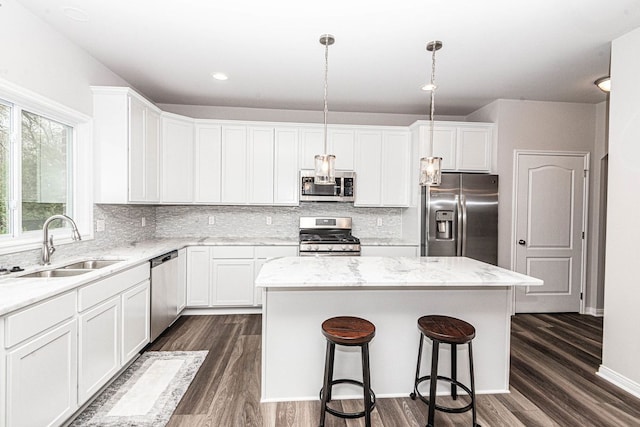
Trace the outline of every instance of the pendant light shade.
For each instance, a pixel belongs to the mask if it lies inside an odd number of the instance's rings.
[[[441,165],[442,157],[424,157],[420,159],[420,185],[425,186],[439,186],[441,183]]]
[[[436,57],[436,51],[442,48],[443,44],[441,41],[432,41],[427,43],[426,50],[432,52],[432,66],[430,83],[424,86],[423,90],[431,90],[430,103],[430,108],[429,149],[433,149],[434,122],[435,102],[435,92],[437,87],[435,83]],[[438,186],[441,182],[441,164],[442,158],[438,157],[424,157],[420,159],[420,178],[419,182],[421,186]]]
[[[335,156],[331,154],[327,154],[327,139],[328,135],[327,128],[328,102],[327,104],[328,80],[328,47],[336,42],[334,36],[329,34],[325,34],[320,37],[319,42],[325,46],[325,65],[324,88],[324,154],[316,155],[314,159],[315,179],[313,183],[323,185],[335,185]]]
[[[315,176],[314,183],[321,185],[331,185],[335,184],[335,162],[336,156],[329,154],[324,154],[320,155],[315,155],[314,161],[315,169]]]

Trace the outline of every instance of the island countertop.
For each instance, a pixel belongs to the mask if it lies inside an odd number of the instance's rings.
[[[285,257],[267,260],[256,279],[256,285],[265,288],[337,287],[417,287],[440,286],[538,286],[544,284],[541,280],[465,257]]]

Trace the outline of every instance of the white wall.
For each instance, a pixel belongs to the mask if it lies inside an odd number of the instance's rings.
[[[640,397],[640,336],[638,329],[640,322],[640,288],[638,277],[640,226],[637,218],[640,210],[640,128],[640,56],[637,51],[640,44],[640,28],[613,41],[611,66],[612,90],[610,97],[609,132],[609,163],[606,260],[604,309],[605,308],[602,364],[599,373],[606,378],[633,391]]]
[[[510,100],[497,100],[469,115],[466,120],[495,122],[497,127],[497,172],[500,176],[498,265],[510,269],[511,263],[512,227],[513,160],[514,150],[584,151],[592,153],[591,166],[592,173],[594,168],[594,148],[597,139],[600,145],[604,146],[604,136],[595,130],[604,128],[606,107],[604,103],[598,106],[589,104]],[[589,311],[596,312],[598,307],[597,290],[597,278],[588,267],[587,284],[587,306]],[[594,190],[599,195],[599,183],[591,174],[590,185],[589,225],[598,220],[598,205],[593,206]],[[598,255],[591,249],[588,253],[588,264],[592,265],[592,258]],[[604,150],[599,148],[598,155]]]
[[[129,85],[125,81],[77,46],[53,30],[44,22],[25,9],[14,0],[3,0],[0,7],[0,37],[2,48],[0,52],[0,77],[22,87],[30,90],[82,113],[92,115],[92,97],[89,85]]]

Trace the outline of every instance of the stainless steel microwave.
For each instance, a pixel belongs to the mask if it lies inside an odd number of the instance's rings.
[[[350,202],[354,202],[355,180],[355,172],[351,171],[336,171],[335,175],[336,185],[319,185],[314,183],[315,177],[313,170],[300,170],[300,201],[315,201]]]

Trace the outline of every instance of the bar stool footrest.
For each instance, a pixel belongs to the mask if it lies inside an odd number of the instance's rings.
[[[363,417],[365,416],[365,411],[351,413],[347,413],[339,411],[335,409],[331,408],[327,404],[326,408],[326,412],[327,412],[334,416],[346,419],[353,419]],[[336,384],[350,384],[359,386],[364,388],[364,383],[356,380],[348,379],[338,379],[331,381],[330,387]],[[371,401],[371,410],[375,409],[376,399],[375,395],[372,389],[370,389]],[[321,388],[319,395],[321,401],[322,401],[323,391]]]
[[[446,407],[436,404],[435,409],[442,412],[451,413],[462,413],[471,410],[474,402],[473,395],[470,388],[458,381],[448,377],[437,375],[437,381],[443,380],[459,387],[466,392],[471,400],[470,403],[463,407],[457,408]],[[430,381],[431,377],[429,374],[420,378],[415,382],[414,391],[410,396],[413,400],[417,397],[428,406],[430,404],[429,399],[422,395],[418,389],[419,384],[426,381]]]

